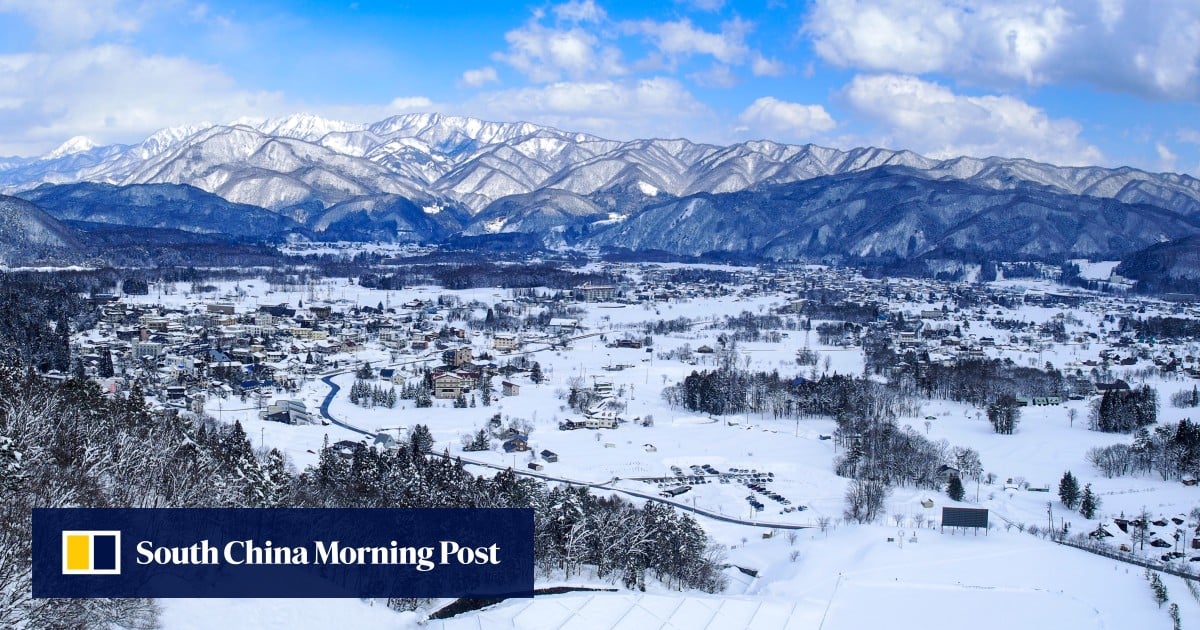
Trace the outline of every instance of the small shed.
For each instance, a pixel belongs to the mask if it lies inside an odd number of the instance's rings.
[[[558,461],[558,455],[550,450],[546,449],[541,451],[540,456],[547,462],[554,463]]]

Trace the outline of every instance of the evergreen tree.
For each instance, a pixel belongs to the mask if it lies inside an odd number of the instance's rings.
[[[1080,498],[1080,491],[1078,482],[1069,470],[1064,473],[1060,481],[1058,492],[1060,499],[1065,507],[1069,509],[1075,509],[1079,502]]]
[[[950,498],[955,501],[962,501],[965,495],[965,490],[961,481],[957,475],[955,475],[950,478],[947,490],[947,493]]]
[[[1100,504],[1100,500],[1093,492],[1089,483],[1084,486],[1080,502],[1080,512],[1085,518],[1090,519],[1094,518],[1096,512],[1099,508]]]
[[[1181,618],[1178,605],[1177,603],[1171,603],[1169,607],[1169,616],[1171,617],[1173,624],[1173,630],[1181,630],[1182,626],[1181,622]]]
[[[1152,589],[1154,598],[1159,608],[1170,599],[1169,598],[1167,589],[1161,579],[1160,575],[1156,572],[1151,575],[1150,585]]]
[[[482,379],[480,385],[480,394],[482,403],[485,407],[490,406],[494,390],[492,384],[490,375],[485,375]]]
[[[367,380],[374,378],[374,372],[369,362],[365,362],[357,371],[355,376],[360,379]]]
[[[72,359],[71,372],[71,377],[76,380],[83,381],[86,377],[84,367],[80,358],[77,356]]]
[[[397,401],[397,393],[394,386],[388,390],[385,403],[388,408],[395,408]]]
[[[535,361],[531,369],[530,378],[532,382],[536,384],[540,384],[544,380],[544,376],[541,367],[539,363]]]
[[[111,351],[111,350],[106,347],[101,355],[98,371],[100,378],[109,378],[114,376],[114,368]]]
[[[418,424],[413,427],[410,439],[413,452],[419,454],[428,454],[432,449],[434,442],[430,431],[426,425]]]

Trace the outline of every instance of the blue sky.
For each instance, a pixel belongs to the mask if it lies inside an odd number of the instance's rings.
[[[0,155],[39,155],[77,134],[102,143],[135,142],[163,126],[304,112],[364,123],[402,112],[435,111],[499,120],[526,120],[613,138],[680,137],[721,144],[756,138],[839,147],[881,146],[939,157],[1005,155],[1063,164],[1098,164],[1200,175],[1200,3],[1193,0],[1009,0],[1005,3],[956,0],[667,1],[654,3],[581,0],[541,3],[473,2],[245,2],[170,0],[0,0]]]

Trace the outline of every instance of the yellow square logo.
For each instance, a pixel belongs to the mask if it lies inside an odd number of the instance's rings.
[[[62,574],[67,575],[113,575],[120,574],[120,531],[62,531]]]

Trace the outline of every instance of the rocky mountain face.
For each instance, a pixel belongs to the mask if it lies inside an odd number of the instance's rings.
[[[499,123],[433,114],[410,114],[362,125],[304,115],[165,129],[136,145],[97,147],[77,137],[43,157],[0,159],[0,191],[33,199],[58,216],[87,221],[127,221],[132,225],[222,232],[243,212],[247,235],[262,236],[298,231],[319,239],[438,241],[457,235],[478,239],[510,234],[534,235],[546,245],[579,243],[695,255],[712,252],[733,252],[779,259],[811,256],[906,257],[969,252],[990,256],[1035,257],[1124,255],[1157,242],[1192,234],[1200,217],[1200,181],[1184,175],[1149,173],[1129,168],[1063,167],[1005,158],[933,160],[910,152],[867,148],[847,150],[759,141],[722,146],[667,139],[616,141],[525,123]],[[38,188],[47,183],[72,187]]]

